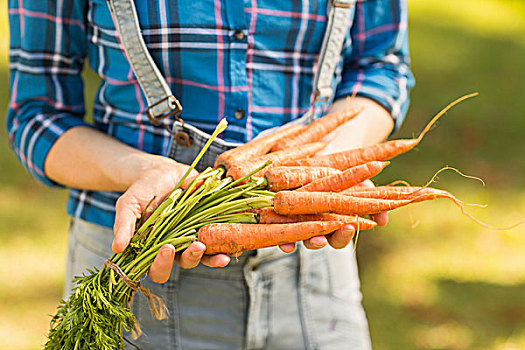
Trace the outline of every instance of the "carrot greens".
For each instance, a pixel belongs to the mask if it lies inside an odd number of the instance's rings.
[[[256,223],[255,214],[246,211],[271,206],[273,202],[273,193],[264,190],[265,184],[262,178],[250,178],[253,174],[269,164],[264,164],[247,175],[248,180],[243,185],[231,186],[235,183],[230,177],[224,177],[224,169],[207,169],[200,174],[184,189],[180,187],[215,136],[223,130],[226,123],[222,122],[178,185],[151,214],[137,229],[126,251],[114,255],[100,268],[89,269],[85,275],[75,277],[75,286],[68,300],[62,300],[51,322],[51,327],[45,349],[124,349],[124,332],[132,330],[136,335],[140,335],[140,327],[130,308],[133,295],[137,291],[143,293],[148,299],[153,316],[159,319],[166,318],[166,309],[162,300],[140,285],[140,281],[148,271],[159,249],[166,244],[173,244],[177,252],[182,251],[197,239],[198,230],[203,226],[214,223],[236,223],[243,224]]]

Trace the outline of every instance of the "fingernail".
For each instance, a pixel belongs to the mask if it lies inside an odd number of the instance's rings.
[[[172,255],[172,251],[169,249],[164,249],[161,253],[162,257],[167,258],[171,257]]]

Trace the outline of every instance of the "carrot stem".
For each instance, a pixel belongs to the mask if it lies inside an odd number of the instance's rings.
[[[203,147],[193,161],[186,172],[175,187],[175,189],[179,188],[195,167],[202,157],[213,141],[217,136],[225,130],[228,124],[226,118],[220,119],[220,121],[211,136]]]
[[[435,123],[438,119],[453,107],[459,103],[465,100],[480,95],[478,94],[480,93],[476,92],[474,93],[468,94],[461,97],[455,100],[449,104],[443,109],[435,116],[432,119],[426,126],[420,134],[418,138],[417,137],[418,143],[419,143],[424,136],[430,129]]]

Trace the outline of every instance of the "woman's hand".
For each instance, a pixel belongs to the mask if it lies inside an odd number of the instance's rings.
[[[187,170],[188,166],[165,157],[145,153],[129,146],[105,134],[91,128],[81,126],[70,129],[61,136],[53,146],[46,159],[45,174],[55,181],[68,187],[99,191],[117,191],[125,193],[117,200],[113,243],[112,248],[115,253],[123,252],[132,238],[136,222],[152,198],[156,198],[148,210],[155,208],[173,189]],[[204,255],[205,245],[197,242],[190,245],[183,253],[175,255],[175,248],[171,245],[162,246],[148,274],[156,282],[165,282],[169,277],[174,259],[182,268],[193,268],[201,262],[209,266],[216,267],[227,265],[230,259],[227,255],[221,254],[210,256]],[[198,175],[195,170],[191,175]]]
[[[307,249],[320,249],[328,244],[335,249],[341,249],[346,247],[351,241],[355,233],[355,228],[351,225],[346,225],[329,235],[323,236],[316,236],[304,241],[303,244]],[[385,226],[388,222],[388,214],[385,212],[369,216],[373,220],[380,226]],[[281,250],[286,253],[294,252],[295,248],[295,243],[280,245]],[[367,180],[360,185],[367,187],[374,187],[373,183],[369,180]]]
[[[358,96],[350,99],[345,98],[336,101],[330,108],[327,113],[337,112],[346,108],[357,107],[364,107],[363,111],[355,118],[341,126],[326,138],[328,142],[328,146],[319,153],[322,154],[329,154],[359,147],[368,146],[382,141],[391,133],[393,126],[393,120],[388,111],[382,107],[379,103],[367,98]],[[317,236],[303,241],[304,246],[309,249],[320,249],[328,244],[336,249],[341,249],[347,246],[351,241],[355,232],[354,228],[350,225],[346,225],[330,235],[324,236]],[[380,226],[385,226],[388,221],[388,213],[379,213],[370,217]],[[287,253],[292,252],[295,248],[295,244],[280,245],[281,250]],[[374,187],[373,183],[369,179],[361,184],[367,187]]]
[[[136,223],[143,211],[147,209],[149,213],[163,201],[187,171],[188,166],[174,161],[168,158],[154,156],[158,158],[150,169],[143,172],[118,200],[116,206],[116,216],[114,228],[114,239],[112,248],[115,253],[120,253],[126,248],[132,238]],[[226,254],[204,255],[205,245],[199,242],[194,242],[180,254],[175,254],[175,249],[173,245],[164,245],[159,251],[149,271],[149,276],[154,282],[161,283],[168,281],[174,260],[183,268],[192,268],[197,266],[200,262],[211,267],[222,267],[229,263],[230,259]],[[153,197],[155,198],[148,209],[146,207]],[[193,170],[190,176],[197,176],[197,172]]]

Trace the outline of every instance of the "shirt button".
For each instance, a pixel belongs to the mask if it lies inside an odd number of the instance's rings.
[[[235,39],[241,41],[239,40],[243,40],[245,36],[243,31],[239,30],[236,30],[233,35]]]
[[[245,116],[245,111],[241,109],[238,109],[236,112],[235,110],[234,117],[239,120],[244,118]]]

